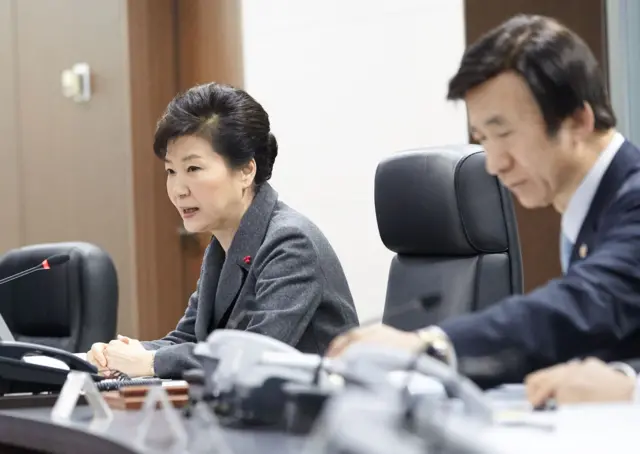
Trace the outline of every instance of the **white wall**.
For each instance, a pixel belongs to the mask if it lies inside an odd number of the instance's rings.
[[[391,254],[383,245],[378,234],[373,201],[373,180],[377,162],[395,151],[423,146],[467,142],[465,106],[445,102],[447,81],[455,72],[464,48],[464,13],[462,0],[242,0],[245,88],[268,110],[280,148],[272,182],[283,200],[315,221],[330,240],[344,266],[362,321],[382,313]]]

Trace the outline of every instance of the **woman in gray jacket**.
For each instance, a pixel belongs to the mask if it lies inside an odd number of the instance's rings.
[[[310,220],[278,200],[278,193],[266,182],[270,179],[278,147],[270,128],[269,118],[262,106],[244,91],[225,85],[212,83],[192,88],[172,101],[157,126],[154,144],[154,153],[163,160],[167,174],[167,191],[170,199],[182,217],[185,229],[191,232],[211,232],[212,240],[205,252],[199,280],[184,315],[175,329],[160,340],[142,342],[122,336],[108,344],[96,343],[88,353],[88,360],[103,370],[118,370],[130,376],[156,375],[162,378],[179,378],[184,370],[199,366],[191,354],[194,344],[205,339],[214,329],[231,328],[252,331],[278,339],[304,352],[323,354],[333,337],[359,324],[354,303],[340,262],[325,236]]]

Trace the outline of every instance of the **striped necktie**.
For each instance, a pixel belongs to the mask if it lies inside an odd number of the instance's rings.
[[[560,254],[562,269],[563,274],[566,274],[569,264],[574,244],[561,232],[560,237]]]

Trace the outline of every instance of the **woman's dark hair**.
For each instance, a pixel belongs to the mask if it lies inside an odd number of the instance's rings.
[[[154,153],[162,159],[166,157],[168,143],[178,138],[191,135],[207,139],[216,152],[222,155],[231,168],[241,167],[253,158],[256,163],[255,185],[259,186],[270,179],[278,148],[277,141],[270,131],[269,116],[260,104],[243,90],[227,85],[215,83],[211,83],[193,87],[186,92],[175,97],[169,104],[164,114],[157,124],[154,141]]]
[[[611,107],[603,74],[596,59],[584,41],[577,35],[554,19],[533,15],[518,15],[506,21],[480,38],[465,51],[458,72],[449,82],[448,100],[462,100],[469,91],[503,72],[512,71],[520,75],[526,82],[541,110],[549,136],[555,136],[563,120],[583,108],[585,101],[592,107],[595,118],[595,130],[602,132],[616,126],[616,118]]]

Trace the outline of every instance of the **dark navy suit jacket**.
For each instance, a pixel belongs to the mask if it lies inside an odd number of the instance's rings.
[[[595,356],[607,361],[627,359],[640,356],[640,150],[626,140],[608,168],[596,192],[575,244],[566,275],[526,295],[513,296],[483,311],[446,320],[439,325],[450,337],[462,364],[469,358],[487,357],[496,360],[501,369],[493,379],[498,382],[520,382],[528,372],[578,357]],[[479,381],[471,372],[470,377]]]

